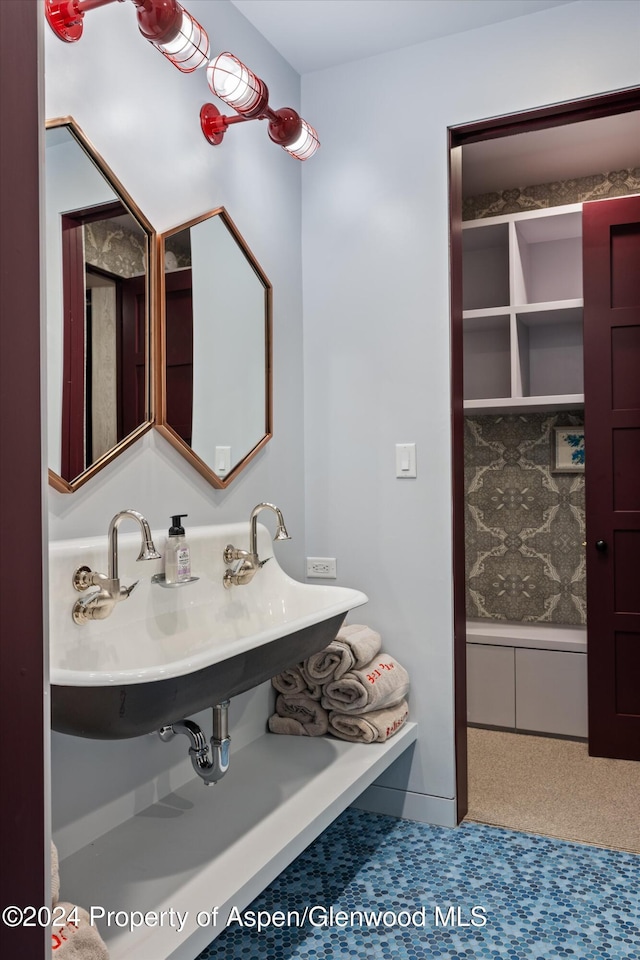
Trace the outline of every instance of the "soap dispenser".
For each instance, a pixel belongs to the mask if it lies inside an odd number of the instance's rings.
[[[165,583],[170,584],[190,580],[191,575],[190,549],[185,537],[185,531],[181,523],[182,518],[189,515],[172,515],[172,525],[169,530],[165,551]]]

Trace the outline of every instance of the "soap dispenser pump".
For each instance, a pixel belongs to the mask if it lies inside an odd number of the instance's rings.
[[[188,516],[187,514],[172,516],[172,525],[169,529],[165,552],[165,582],[169,584],[182,582],[191,579],[190,549],[185,537],[185,530],[181,523],[182,518]]]

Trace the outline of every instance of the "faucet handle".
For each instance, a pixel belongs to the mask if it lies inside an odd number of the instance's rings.
[[[231,544],[228,544],[223,553],[224,562],[228,564],[238,560],[243,560],[250,559],[250,554],[245,550],[235,547]]]
[[[93,571],[88,566],[84,565],[77,568],[74,572],[72,578],[72,583],[75,590],[79,592],[82,592],[94,585],[93,578]]]
[[[82,592],[93,586],[97,586],[103,589],[110,589],[108,585],[113,582],[104,574],[95,571],[85,565],[77,568],[74,572],[72,579],[72,583],[75,590]]]

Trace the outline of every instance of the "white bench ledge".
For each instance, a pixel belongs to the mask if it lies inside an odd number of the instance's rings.
[[[417,739],[417,725],[410,722],[385,743],[359,745],[332,738],[288,737],[266,734],[231,756],[230,770],[222,781],[208,788],[196,778],[61,862],[61,898],[86,908],[98,906],[110,911],[178,911],[189,915],[181,935],[172,926],[144,926],[133,932],[97,922],[113,960],[193,960],[222,930],[232,906],[242,910],[396,759]],[[219,907],[218,926],[199,927],[196,918],[200,911],[208,912]]]
[[[467,621],[466,634],[468,643],[481,644],[582,653],[587,653],[587,636],[586,627],[573,626],[545,623],[516,623],[505,621],[493,621],[489,619],[471,619]]]

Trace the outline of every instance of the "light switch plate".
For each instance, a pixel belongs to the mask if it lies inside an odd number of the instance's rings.
[[[231,446],[215,446],[215,463],[214,472],[221,477],[226,475],[231,469]]]
[[[415,478],[417,475],[416,458],[416,443],[398,443],[395,448],[396,450],[396,478]]]

